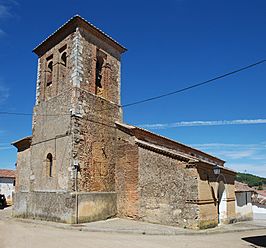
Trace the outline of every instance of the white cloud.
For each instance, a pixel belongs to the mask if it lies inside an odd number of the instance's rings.
[[[5,146],[7,147],[0,147],[0,152],[2,150],[6,150],[13,149],[13,147],[9,146]]]
[[[244,144],[226,143],[209,143],[195,144],[191,144],[191,146],[204,151],[213,155],[219,157],[227,162],[227,166],[237,171],[244,172],[245,170],[249,173],[255,174],[257,175],[266,177],[266,142],[261,142],[259,143]]]
[[[245,173],[249,173],[254,174],[258,176],[265,177],[266,179],[266,161],[264,164],[248,163],[230,163],[230,167],[239,172]]]
[[[17,1],[13,0],[6,0],[2,1],[0,0],[0,20],[4,20],[11,17],[15,17],[11,11],[14,6],[18,6],[19,5]],[[4,36],[6,33],[0,26],[0,37]]]
[[[172,123],[165,123],[149,124],[145,124],[137,125],[143,128],[154,129],[165,129],[179,127],[183,127],[202,126],[214,126],[233,125],[247,125],[262,124],[266,124],[266,119],[251,119],[247,120],[243,119],[245,120],[225,120],[205,121],[184,121]]]
[[[6,5],[2,4],[0,4],[0,18],[6,18],[12,16],[10,12],[8,7]]]
[[[262,159],[266,159],[266,147],[263,141],[262,143],[254,144],[237,144],[219,143],[191,144],[191,146],[196,147],[196,148],[206,150],[204,151],[214,153],[218,156],[222,156],[229,159],[233,159],[250,158],[258,160]]]
[[[0,143],[0,150],[5,150],[12,149],[12,148],[11,144],[5,143]]]
[[[239,151],[221,151],[216,153],[220,155],[218,156],[222,156],[229,159],[236,159],[249,158],[254,155],[255,155],[255,154],[254,150],[243,150]]]
[[[196,147],[200,149],[211,150],[227,150],[231,149],[237,150],[241,149],[243,150],[245,149],[258,151],[265,150],[266,152],[266,146],[264,142],[259,142],[261,143],[253,144],[242,144],[224,143],[209,143],[195,144],[191,144],[191,146]]]
[[[192,144],[192,146],[195,146],[203,148],[228,148],[233,147],[233,148],[237,147],[237,148],[241,147],[246,148],[244,147],[252,148],[256,148],[256,149],[261,147],[266,148],[266,145],[265,147],[264,142],[262,142],[258,144],[242,144],[226,143],[204,143],[196,144]]]

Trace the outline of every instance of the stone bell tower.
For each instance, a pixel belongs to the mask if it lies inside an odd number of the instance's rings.
[[[20,190],[18,185],[17,201],[27,199],[28,211],[36,217],[41,216],[46,219],[56,219],[66,222],[74,222],[75,218],[86,220],[95,218],[86,214],[86,209],[91,203],[91,198],[96,197],[93,201],[95,205],[100,196],[100,202],[105,202],[103,213],[108,208],[115,211],[116,206],[112,205],[115,200],[115,163],[116,135],[115,122],[123,120],[120,104],[120,55],[127,50],[106,34],[79,16],[75,16],[57,30],[33,50],[38,57],[38,68],[36,94],[36,103],[34,107],[31,142],[28,146],[30,158],[27,164],[29,176],[21,175],[28,183],[19,182],[24,190],[19,197]],[[51,202],[57,201],[59,209],[55,210],[42,206],[43,202]],[[13,145],[19,147],[19,141]],[[95,196],[95,192],[103,192]],[[63,212],[70,212],[67,216]],[[17,215],[21,214],[18,208]],[[75,198],[75,203],[71,200]],[[45,209],[49,209],[48,213]]]

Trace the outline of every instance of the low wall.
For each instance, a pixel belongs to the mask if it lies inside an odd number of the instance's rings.
[[[66,192],[38,191],[36,192],[19,192],[14,194],[14,204],[12,214],[15,217],[39,219],[44,220],[67,223],[76,223],[78,218],[78,223],[87,222],[106,219],[116,215],[117,210],[116,205],[116,193],[112,192],[96,192],[86,193],[80,192],[76,194],[75,192]]]
[[[235,193],[236,197],[235,207],[236,211],[236,217],[237,221],[244,221],[251,220],[253,219],[253,215],[251,199],[251,192],[237,192]]]
[[[117,201],[117,196],[115,192],[95,192],[90,193],[79,193],[77,194],[78,198],[78,215],[79,223],[89,222],[93,221],[102,220],[115,216],[117,212],[117,206],[116,199]],[[71,194],[74,198],[77,195],[74,193]]]
[[[254,220],[266,220],[266,205],[256,204],[255,203],[252,207],[253,211]]]

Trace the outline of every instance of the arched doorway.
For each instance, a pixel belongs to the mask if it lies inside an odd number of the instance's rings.
[[[218,196],[218,222],[219,224],[223,222],[227,217],[227,199],[225,186],[223,181],[221,181],[220,180],[217,194]]]

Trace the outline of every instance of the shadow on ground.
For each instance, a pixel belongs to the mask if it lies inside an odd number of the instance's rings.
[[[262,235],[264,236],[259,236],[247,237],[241,239],[251,244],[261,247],[266,247],[266,235]]]
[[[12,205],[8,204],[4,206],[0,206],[0,210],[2,210],[11,206]]]

